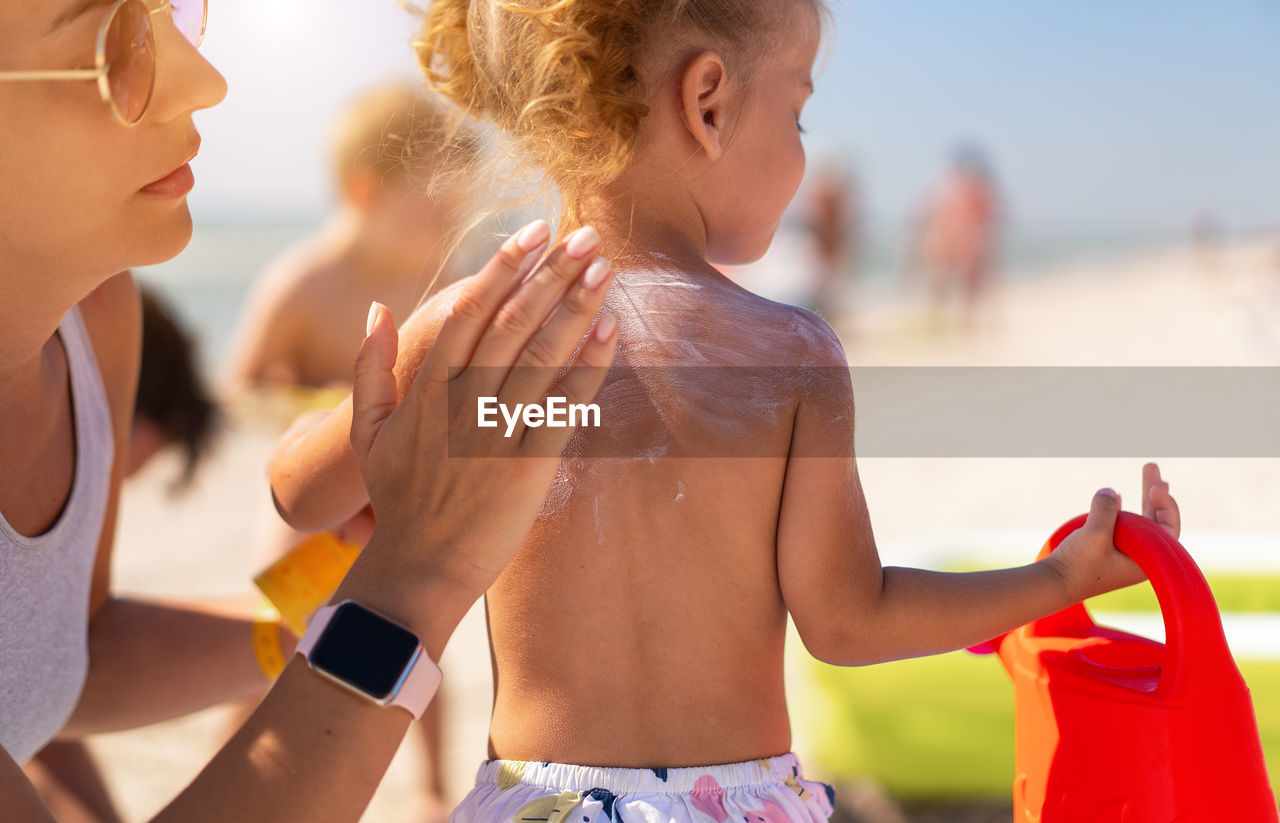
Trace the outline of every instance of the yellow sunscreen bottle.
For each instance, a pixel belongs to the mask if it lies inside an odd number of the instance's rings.
[[[304,633],[308,622],[315,611],[328,602],[361,551],[360,546],[342,541],[327,532],[310,536],[254,578],[254,582],[275,608],[291,631],[300,636]]]

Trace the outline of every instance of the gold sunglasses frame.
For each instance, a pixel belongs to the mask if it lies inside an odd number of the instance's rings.
[[[136,127],[142,120],[149,107],[154,91],[157,58],[154,26],[148,32],[151,56],[151,77],[146,100],[134,121],[124,119],[116,104],[107,78],[111,67],[106,58],[106,40],[115,15],[126,5],[134,2],[141,3],[150,16],[171,8],[173,0],[165,0],[155,9],[146,8],[144,0],[115,0],[104,18],[97,35],[95,49],[95,69],[0,71],[0,81],[96,80],[101,97],[114,119],[120,124],[128,128]],[[204,0],[200,33],[193,45],[198,48],[203,40],[207,23],[208,1]]]

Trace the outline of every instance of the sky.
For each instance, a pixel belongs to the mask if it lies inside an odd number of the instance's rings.
[[[1027,226],[1156,231],[1183,230],[1203,212],[1233,232],[1280,226],[1280,0],[1038,0],[842,0],[834,6],[834,34],[803,119],[812,168],[832,158],[854,171],[864,212],[872,221],[903,221],[945,171],[951,149],[960,141],[982,146],[998,176],[1009,214]],[[389,78],[414,78],[418,72],[409,47],[415,20],[393,0],[363,0],[358,4],[336,0],[212,0],[205,53],[229,80],[230,94],[220,107],[196,115],[205,145],[194,166],[199,184],[190,201],[198,220],[304,222],[316,220],[333,202],[326,161],[329,127],[336,114],[360,89]]]

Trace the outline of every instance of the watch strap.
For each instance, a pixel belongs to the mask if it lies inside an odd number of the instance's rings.
[[[418,654],[410,666],[409,670],[402,683],[388,704],[401,707],[407,710],[417,719],[421,717],[437,691],[442,680],[442,674],[437,664],[430,657],[420,644]]]
[[[419,642],[418,651],[409,664],[408,669],[396,691],[386,700],[385,705],[401,707],[410,712],[416,720],[420,718],[436,693],[442,680],[442,672]],[[342,604],[323,606],[316,611],[303,635],[296,644],[296,653],[301,654],[310,662],[310,655],[337,610]]]
[[[322,607],[315,612],[310,621],[305,632],[296,644],[296,653],[301,654],[309,660],[311,652],[320,636],[330,621],[339,605],[330,605]]]

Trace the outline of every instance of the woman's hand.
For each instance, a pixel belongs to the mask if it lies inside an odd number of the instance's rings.
[[[569,403],[590,403],[601,386],[616,345],[616,320],[606,313],[596,320],[613,275],[609,262],[595,257],[600,238],[594,229],[582,228],[552,250],[544,262],[526,278],[547,238],[547,224],[538,220],[509,239],[485,268],[462,288],[434,344],[404,398],[398,402],[394,371],[398,336],[388,309],[376,304],[371,309],[368,334],[356,361],[351,441],[378,523],[370,545],[400,568],[449,582],[474,600],[488,588],[510,561],[531,527],[556,471],[559,453],[572,431],[568,428],[519,428],[508,438],[502,430],[476,426],[477,397],[492,396],[505,404],[542,403],[546,396],[564,396]],[[572,358],[572,368],[561,369]]]
[[[1103,489],[1095,493],[1087,519],[1084,525],[1066,537],[1044,561],[1058,572],[1072,602],[1078,602],[1093,596],[1140,582],[1147,578],[1134,562],[1114,547],[1113,534],[1121,504],[1119,495],[1110,489]],[[1143,515],[1163,526],[1175,540],[1180,535],[1180,513],[1177,502],[1169,493],[1169,484],[1161,479],[1158,464],[1148,463],[1143,466],[1142,476],[1143,488],[1142,503]]]

